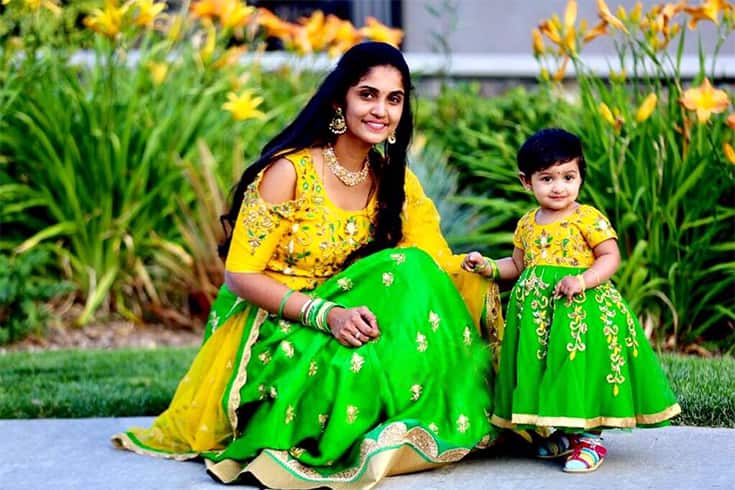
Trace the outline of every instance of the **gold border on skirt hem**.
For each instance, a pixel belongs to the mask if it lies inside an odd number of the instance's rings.
[[[565,427],[585,429],[590,429],[600,427],[623,428],[634,428],[639,424],[656,424],[669,419],[681,413],[681,407],[676,403],[659,413],[638,415],[631,417],[597,417],[589,419],[568,417],[547,417],[530,414],[512,414],[512,421],[493,415],[490,422],[501,428],[514,429],[518,424],[548,427]]]
[[[171,459],[179,461],[184,461],[194,459],[198,457],[199,453],[195,452],[181,453],[173,453],[161,452],[144,448],[135,443],[126,433],[117,433],[110,438],[114,446],[119,449],[126,449],[137,454],[166,459]]]

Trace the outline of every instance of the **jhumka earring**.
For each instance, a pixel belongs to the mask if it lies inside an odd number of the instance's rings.
[[[396,142],[396,135],[394,130],[389,136],[388,135],[387,142],[390,144],[395,144]]]
[[[337,107],[334,115],[332,119],[329,124],[329,128],[332,133],[338,135],[344,134],[347,128],[345,119],[341,108]]]

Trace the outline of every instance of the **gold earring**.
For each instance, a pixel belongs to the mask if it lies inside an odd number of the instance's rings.
[[[395,144],[396,142],[396,135],[394,130],[389,136],[388,135],[387,142],[390,144]]]
[[[345,133],[347,128],[345,119],[341,108],[337,107],[334,115],[332,119],[329,124],[329,129],[332,133],[336,135],[340,135]]]

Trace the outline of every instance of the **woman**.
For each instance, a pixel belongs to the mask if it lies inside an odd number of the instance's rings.
[[[386,475],[416,471],[459,460],[472,449],[488,445],[495,438],[487,418],[492,411],[490,347],[501,319],[496,285],[460,269],[462,256],[453,256],[439,230],[438,214],[414,175],[406,169],[406,153],[413,129],[410,101],[410,73],[401,52],[384,43],[363,43],[348,50],[292,124],[267,144],[258,160],[244,172],[226,220],[235,226],[230,241],[222,246],[226,256],[226,279],[210,315],[203,344],[167,411],[148,429],[136,429],[113,436],[115,444],[139,453],[183,459],[204,457],[210,474],[224,483],[252,475],[265,485],[280,488],[368,488]],[[485,324],[483,341],[476,327]]]

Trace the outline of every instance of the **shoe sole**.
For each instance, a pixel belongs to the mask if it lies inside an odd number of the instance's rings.
[[[587,473],[592,472],[599,468],[599,467],[602,463],[604,461],[604,457],[595,465],[588,468],[582,469],[572,469],[562,468],[563,471],[567,473]]]

